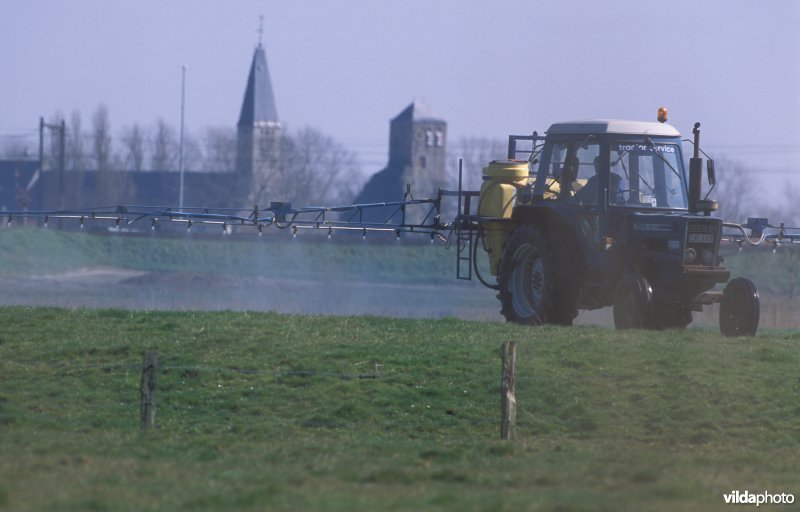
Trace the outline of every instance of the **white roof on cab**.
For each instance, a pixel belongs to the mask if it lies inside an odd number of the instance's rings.
[[[550,126],[546,133],[551,134],[603,134],[607,133],[616,134],[626,134],[656,136],[680,136],[680,133],[672,126],[668,124],[656,122],[633,121],[627,120],[583,120],[568,122],[555,123]]]

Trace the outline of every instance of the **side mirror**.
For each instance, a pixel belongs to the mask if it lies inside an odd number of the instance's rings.
[[[715,171],[714,160],[708,158],[707,163],[707,172],[708,182],[710,186],[714,186],[716,182]]]

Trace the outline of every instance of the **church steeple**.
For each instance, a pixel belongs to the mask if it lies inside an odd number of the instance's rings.
[[[238,126],[251,125],[261,122],[278,122],[278,116],[265,53],[260,41],[253,56],[239,119]]]
[[[237,171],[240,175],[239,186],[246,190],[246,195],[253,199],[271,191],[268,190],[271,179],[279,166],[282,131],[278,116],[264,48],[262,44],[263,30],[263,16],[259,28],[259,41],[253,56],[237,127]]]

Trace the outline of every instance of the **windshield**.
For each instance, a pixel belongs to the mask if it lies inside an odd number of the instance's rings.
[[[654,208],[687,209],[688,205],[685,177],[678,147],[673,144],[654,143],[648,140],[643,142],[627,142],[611,143],[610,151],[609,201],[612,205],[639,208]]]

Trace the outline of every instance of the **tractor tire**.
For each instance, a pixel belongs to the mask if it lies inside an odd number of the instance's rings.
[[[645,277],[635,274],[626,274],[620,280],[615,291],[613,303],[613,313],[615,328],[620,329],[642,329],[653,328],[653,307],[652,288]]]
[[[721,334],[726,337],[741,336],[755,336],[760,318],[760,300],[758,292],[754,284],[747,278],[734,278],[725,286],[720,306],[719,321]]]
[[[539,325],[549,323],[563,323],[565,315],[559,315],[557,311],[556,290],[558,286],[557,280],[556,259],[547,238],[542,230],[530,224],[523,224],[514,229],[506,240],[498,267],[497,279],[499,290],[498,297],[501,303],[501,314],[510,322],[531,325]]]

